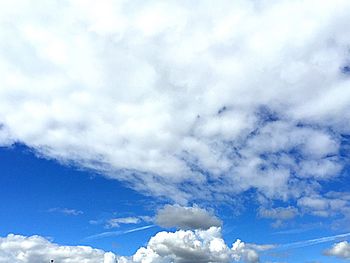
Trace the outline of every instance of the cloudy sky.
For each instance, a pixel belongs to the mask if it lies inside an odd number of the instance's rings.
[[[350,259],[350,165],[350,0],[218,0],[214,1],[100,0],[13,0],[0,3],[0,263],[42,263],[51,261],[69,263],[150,263],[309,262],[343,262]]]

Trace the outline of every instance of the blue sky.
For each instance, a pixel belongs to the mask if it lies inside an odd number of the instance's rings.
[[[8,3],[0,3],[0,145],[0,263],[11,262],[19,263],[46,262],[54,258],[58,262],[119,263],[246,262],[342,262],[350,260],[350,193],[349,188],[350,124],[350,19],[350,2],[346,0],[326,1],[303,0],[297,1],[229,0],[209,1],[129,1],[115,0],[27,1],[15,0]]]
[[[161,231],[173,231],[177,229],[156,226],[130,233],[123,233],[126,231],[153,225],[153,223],[143,222],[136,224],[126,224],[116,228],[106,228],[106,223],[109,219],[142,216],[153,217],[158,209],[170,201],[149,197],[132,190],[119,182],[105,178],[93,172],[80,170],[76,167],[59,164],[57,161],[45,159],[36,155],[32,150],[22,145],[15,145],[9,148],[0,148],[2,173],[1,180],[2,189],[0,196],[3,201],[1,205],[1,236],[6,236],[11,233],[20,234],[25,236],[40,235],[62,245],[85,245],[128,256],[134,254],[137,249],[146,244],[150,237]],[[318,244],[303,244],[303,240],[304,241],[348,233],[348,228],[331,229],[332,219],[321,218],[306,215],[292,220],[282,227],[275,228],[271,226],[272,220],[261,218],[256,214],[257,204],[253,202],[247,202],[244,207],[238,207],[222,204],[212,206],[223,222],[223,237],[228,244],[233,243],[238,238],[250,243],[265,244],[278,244],[282,246],[261,254],[261,260],[276,260],[272,262],[310,262],[309,258],[321,262],[338,262],[333,258],[328,258],[322,255],[322,251],[326,249],[336,241],[347,240],[347,236],[332,239]],[[337,183],[337,187],[346,187],[346,180]],[[92,237],[107,232],[114,232],[109,235],[98,237]],[[302,244],[293,244],[300,241]]]

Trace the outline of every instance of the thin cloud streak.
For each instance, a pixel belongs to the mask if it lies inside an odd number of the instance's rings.
[[[130,229],[131,230],[119,231],[110,231],[97,234],[89,236],[83,239],[86,240],[94,240],[107,237],[114,236],[120,236],[126,234],[140,231],[155,227],[157,226],[155,225],[149,225],[141,227]]]
[[[276,248],[277,249],[289,249],[300,248],[328,242],[333,241],[339,239],[350,237],[350,232],[348,233],[347,233],[331,236],[324,237],[313,239],[301,241],[294,242],[281,245]]]

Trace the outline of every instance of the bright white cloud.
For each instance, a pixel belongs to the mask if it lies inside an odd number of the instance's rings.
[[[211,213],[206,210],[196,206],[190,207],[184,207],[177,205],[167,205],[158,211],[156,217],[156,223],[161,226],[166,227],[175,227],[183,229],[208,229],[213,226],[219,227],[222,223],[218,218]]]
[[[42,237],[38,236],[25,237],[23,236],[10,234],[6,237],[0,239],[0,263],[6,263],[10,262],[15,263],[34,263],[32,262],[43,263],[50,262],[50,260],[55,260],[55,262],[66,263],[79,263],[83,262],[88,263],[111,263],[115,262],[115,255],[110,252],[106,252],[86,246],[60,246],[50,242]]]
[[[174,232],[160,232],[150,239],[146,247],[141,248],[131,257],[121,257],[111,253],[85,246],[60,246],[40,236],[34,236],[28,237],[10,234],[6,237],[0,239],[0,263],[33,263],[31,262],[44,263],[49,262],[53,259],[55,262],[68,263],[113,263],[117,261],[119,263],[177,263],[184,262],[211,263],[236,262],[241,261],[249,263],[259,262],[259,258],[258,251],[274,248],[273,246],[246,244],[238,239],[230,249],[221,237],[221,231],[220,227],[213,227],[207,230],[185,231],[181,230]]]
[[[344,259],[350,259],[350,244],[346,241],[341,241],[343,242],[336,243],[329,249],[324,252],[326,256],[333,256]]]
[[[135,1],[55,1],[17,1],[1,1],[0,8],[0,76],[2,83],[0,90],[0,145],[8,145],[14,142],[24,143],[46,157],[96,170],[111,178],[126,181],[136,189],[155,195],[166,196],[183,203],[191,199],[225,199],[252,188],[270,199],[298,198],[309,193],[322,182],[337,176],[342,166],[339,156],[339,133],[349,132],[350,110],[350,78],[340,69],[349,64],[350,22],[348,18],[350,4],[349,0],[321,1],[271,1],[221,0],[214,5],[209,1]]]
[[[117,263],[180,263],[191,262],[206,263],[213,262],[217,263],[230,262],[236,262],[240,261],[252,263],[259,262],[259,256],[257,251],[252,248],[254,246],[246,245],[243,241],[237,240],[230,249],[225,243],[221,236],[221,227],[211,227],[210,229],[204,230],[187,231],[181,230],[174,232],[160,232],[150,239],[146,247],[141,248],[131,257],[120,257]]]

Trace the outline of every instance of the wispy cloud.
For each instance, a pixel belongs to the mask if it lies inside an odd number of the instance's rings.
[[[107,221],[106,227],[108,228],[112,228],[119,227],[121,223],[122,224],[137,224],[141,222],[140,218],[136,217],[123,217],[121,218],[113,218]]]
[[[118,236],[126,234],[140,231],[155,227],[157,226],[155,225],[146,225],[148,226],[144,226],[127,230],[123,231],[110,231],[104,232],[86,237],[84,240],[93,240],[107,237],[114,236]]]
[[[281,246],[275,247],[278,249],[290,249],[306,247],[318,244],[329,242],[337,240],[340,240],[345,238],[350,237],[350,232],[348,233],[347,233],[336,235],[312,239],[301,241],[294,242],[280,245]]]
[[[62,213],[66,215],[77,216],[83,214],[83,212],[79,210],[66,208],[59,208],[55,207],[57,208],[52,208],[47,211],[51,213],[57,212],[58,213]]]
[[[109,229],[112,228],[117,228],[122,226],[123,225],[130,225],[134,224],[134,225],[138,224],[147,223],[153,223],[154,219],[153,217],[147,216],[131,216],[127,217],[119,217],[107,219],[101,219],[91,220],[88,222],[92,225],[97,225],[104,224],[105,228]]]

